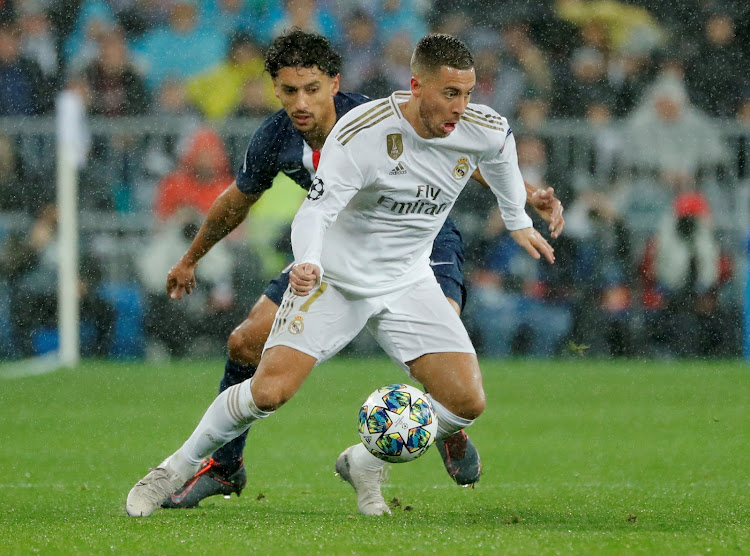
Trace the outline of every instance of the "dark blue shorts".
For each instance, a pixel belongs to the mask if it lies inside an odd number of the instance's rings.
[[[440,231],[433,244],[433,248],[430,258],[430,264],[438,282],[447,297],[457,302],[463,311],[466,301],[466,290],[463,277],[462,268],[464,257],[464,252],[462,238],[452,221],[448,218]],[[271,281],[263,294],[277,305],[281,304],[283,295],[289,285],[289,277],[290,265],[278,276]]]

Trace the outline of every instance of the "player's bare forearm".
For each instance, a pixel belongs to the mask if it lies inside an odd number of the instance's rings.
[[[246,218],[251,207],[259,199],[260,195],[249,196],[240,191],[234,182],[214,201],[205,219],[188,250],[183,257],[186,262],[195,264],[215,245],[240,225]]]
[[[215,245],[235,229],[245,220],[251,206],[256,202],[260,195],[250,196],[244,194],[233,183],[215,200],[199,230],[185,254],[172,268],[168,273],[166,285],[167,294],[174,299],[181,299],[184,293],[189,295],[196,286],[195,270],[199,261]]]

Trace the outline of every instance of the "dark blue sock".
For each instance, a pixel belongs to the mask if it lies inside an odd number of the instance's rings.
[[[217,464],[223,468],[223,475],[230,475],[240,467],[242,463],[242,459],[248,431],[245,432],[214,452],[213,458]],[[254,365],[246,365],[227,359],[224,375],[220,384],[219,393],[234,385],[238,384],[252,377],[258,368]]]

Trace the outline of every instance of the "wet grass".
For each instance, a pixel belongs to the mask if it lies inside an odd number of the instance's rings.
[[[243,497],[209,499],[196,511],[160,511],[148,519],[127,518],[123,500],[134,482],[181,444],[213,398],[223,364],[219,361],[155,365],[132,363],[87,363],[80,368],[33,377],[0,380],[0,553],[100,554],[253,553],[263,554],[423,552],[469,554],[707,554],[750,550],[750,368],[741,362],[531,361],[482,362],[489,408],[470,431],[484,460],[484,476],[477,489],[461,489],[448,480],[436,451],[415,462],[394,467],[383,491],[394,507],[391,518],[360,517],[351,488],[333,476],[333,461],[344,447],[357,441],[356,420],[359,403],[377,386],[402,380],[400,372],[386,360],[337,359],[317,369],[299,394],[288,405],[253,430],[247,455],[250,480]]]

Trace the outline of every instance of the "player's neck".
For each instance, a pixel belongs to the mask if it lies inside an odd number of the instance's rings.
[[[424,139],[430,139],[434,137],[424,125],[419,115],[419,110],[414,98],[412,97],[404,103],[399,105],[404,118],[410,124],[417,134],[419,136]]]

